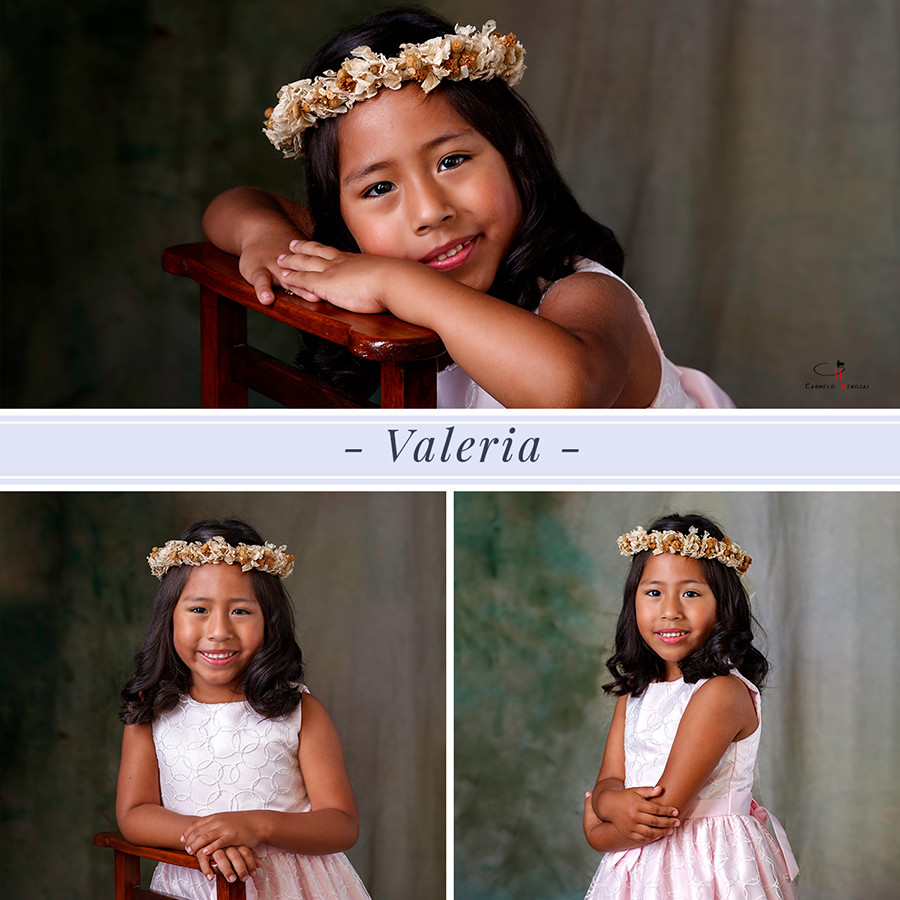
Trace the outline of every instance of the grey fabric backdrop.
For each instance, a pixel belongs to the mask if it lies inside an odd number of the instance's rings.
[[[296,570],[286,583],[295,603],[309,686],[329,710],[339,731],[361,812],[360,840],[349,854],[374,897],[415,899],[443,896],[445,879],[445,497],[434,493],[321,493],[139,494],[5,494],[0,497],[0,543],[5,548],[0,610],[4,648],[0,681],[0,752],[4,845],[9,863],[2,894],[17,900],[48,900],[62,895],[87,900],[113,896],[113,853],[91,846],[92,833],[115,828],[114,803],[122,725],[117,718],[119,696],[144,633],[156,584],[144,560],[151,547],[176,536],[189,523],[209,516],[238,515],[296,555]]]
[[[523,38],[530,68],[521,86],[556,145],[562,170],[587,210],[616,230],[628,254],[627,276],[646,301],[670,358],[709,371],[743,407],[900,407],[898,181],[900,142],[897,4],[892,0],[572,0],[441,0],[433,6],[452,20],[480,23],[491,17]],[[370,0],[139,2],[135,0],[9,0],[3,4],[3,240],[2,405],[94,407],[195,406],[199,401],[197,289],[158,270],[162,247],[200,238],[199,219],[208,200],[227,187],[249,183],[292,194],[295,170],[259,134],[263,110],[323,37],[376,7]],[[295,338],[264,321],[254,323],[255,339],[273,352],[291,356]],[[844,363],[843,383],[867,388],[823,390],[837,361]]]
[[[754,559],[749,575],[754,611],[768,637],[762,642],[774,671],[764,695],[758,798],[785,826],[800,866],[799,890],[805,900],[891,900],[900,879],[894,824],[900,816],[898,684],[900,499],[897,493],[456,493],[455,602],[455,885],[459,900],[576,900],[583,897],[600,857],[585,844],[580,826],[584,792],[594,785],[615,700],[602,694],[628,561],[617,555],[616,536],[667,511],[700,511],[712,515]]]

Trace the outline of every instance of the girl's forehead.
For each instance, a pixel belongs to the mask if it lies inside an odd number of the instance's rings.
[[[692,580],[707,583],[704,568],[700,560],[671,553],[664,553],[656,555],[651,554],[645,562],[641,578],[641,583],[652,580],[671,581]]]
[[[384,88],[374,97],[358,103],[347,113],[338,118],[338,140],[342,164],[346,155],[354,156],[372,151],[384,152],[388,148],[408,149],[425,143],[439,133],[471,128],[438,88],[427,94],[415,83],[409,83],[396,90]]]
[[[255,599],[255,592],[253,586],[253,580],[249,572],[244,572],[238,564],[217,563],[192,567],[181,594],[212,593],[234,594]]]

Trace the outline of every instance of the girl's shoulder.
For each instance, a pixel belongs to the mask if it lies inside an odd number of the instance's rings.
[[[689,705],[694,711],[727,718],[740,724],[742,733],[748,734],[753,732],[758,724],[760,715],[759,700],[759,692],[755,685],[734,670],[729,674],[714,676],[702,682],[692,695]]]
[[[605,330],[612,328],[643,335],[647,331],[648,319],[643,303],[627,282],[602,264],[586,258],[578,258],[574,265],[574,272],[555,281],[546,288],[539,307],[539,314],[549,319],[565,322],[587,316],[600,323]]]

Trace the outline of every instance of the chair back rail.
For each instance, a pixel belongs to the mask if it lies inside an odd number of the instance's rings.
[[[117,831],[95,833],[93,840],[95,846],[109,848],[115,850],[114,900],[183,900],[140,886],[140,859],[143,858],[172,865],[198,870],[200,866],[195,856],[176,850],[143,846],[130,843]],[[239,881],[230,884],[221,874],[216,875],[217,900],[246,900],[245,884]]]

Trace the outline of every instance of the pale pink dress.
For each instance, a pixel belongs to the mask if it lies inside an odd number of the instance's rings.
[[[798,870],[786,835],[778,822],[752,800],[751,794],[762,721],[753,734],[730,745],[694,802],[680,817],[682,823],[672,835],[641,847],[606,854],[593,879],[585,900],[793,900],[798,896],[793,882]],[[663,772],[681,718],[693,694],[706,680],[690,685],[682,680],[652,683],[640,697],[627,699],[625,728],[626,788],[656,784]],[[759,692],[755,686],[733,669],[732,673],[747,685],[760,716]],[[773,836],[764,825],[767,818],[778,836]]]
[[[182,814],[200,816],[227,811],[265,809],[293,812],[309,811],[310,805],[298,762],[302,704],[289,716],[264,720],[247,702],[204,704],[183,695],[177,706],[154,721],[152,728],[159,769],[162,806]],[[262,844],[254,848],[263,864],[246,884],[246,900],[371,900],[361,880],[344,853],[320,856],[299,855]],[[187,900],[215,900],[217,888],[198,871],[160,863],[154,872],[151,888]]]
[[[659,389],[649,408],[691,409],[702,408],[735,408],[732,400],[711,378],[701,371],[675,365],[666,358],[647,310],[642,300],[625,281],[600,263],[587,259],[580,259],[576,264],[576,271],[605,274],[621,282],[631,294],[659,357],[662,373]],[[462,368],[453,363],[437,374],[437,408],[465,408],[504,409],[496,399],[472,380]],[[534,312],[539,313],[540,305]]]

